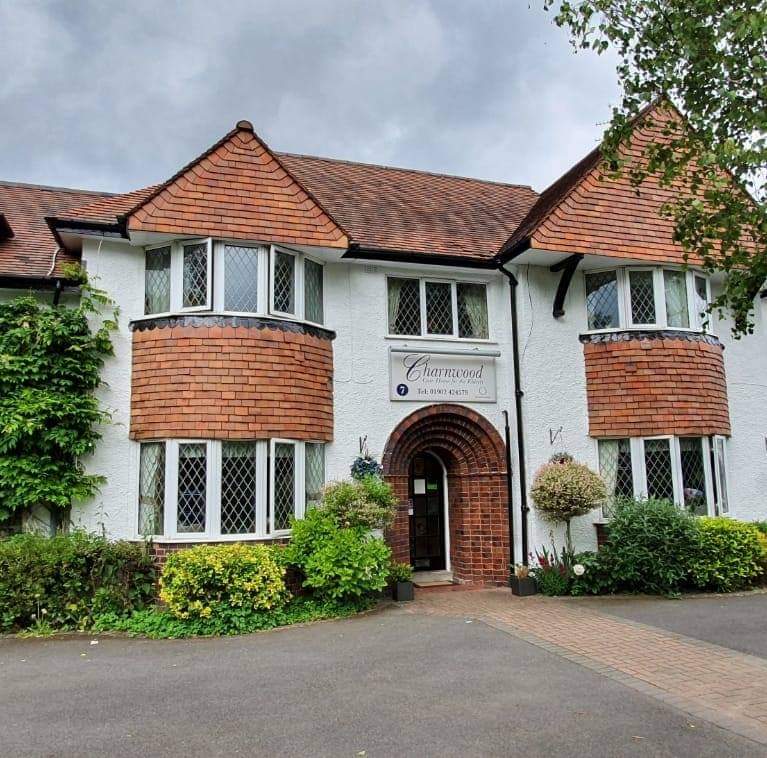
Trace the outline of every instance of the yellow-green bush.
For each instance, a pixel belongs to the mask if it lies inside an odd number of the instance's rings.
[[[181,619],[243,618],[259,612],[272,610],[282,605],[287,596],[284,578],[284,569],[276,559],[272,548],[264,545],[246,545],[235,543],[223,545],[201,545],[174,553],[168,557],[162,571],[160,582],[160,597],[174,616]]]
[[[762,574],[763,549],[758,529],[752,524],[724,517],[702,517],[698,520],[699,548],[690,568],[691,583],[697,588],[722,592],[737,590],[748,586]]]

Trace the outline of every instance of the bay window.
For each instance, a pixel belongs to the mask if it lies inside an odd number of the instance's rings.
[[[657,436],[644,438],[598,439],[599,470],[608,490],[607,500],[603,507],[603,516],[609,517],[616,501],[623,498],[645,498],[668,499],[699,515],[728,513],[725,464],[726,438]]]
[[[710,300],[709,280],[706,276],[697,272],[678,269],[654,267],[631,267],[613,270],[585,272],[586,305],[588,329],[592,331],[639,328],[664,328],[706,330],[708,326],[707,310]]]
[[[486,284],[482,283],[437,280],[399,277],[387,277],[388,308],[388,331],[390,335],[432,337],[447,337],[463,339],[489,339]]]
[[[145,249],[145,293],[144,316],[180,312],[211,312],[241,315],[273,315],[284,318],[299,319],[322,325],[324,321],[324,264],[301,253],[273,246],[251,245],[240,243],[216,242],[208,239],[173,243]]]
[[[302,517],[306,508],[319,500],[324,482],[324,444],[285,440],[231,441],[205,440],[167,440],[140,443],[137,530],[140,536],[162,536],[177,539],[209,539],[282,536],[289,533],[291,519]]]

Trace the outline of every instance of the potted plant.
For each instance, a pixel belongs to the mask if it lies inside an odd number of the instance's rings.
[[[412,580],[412,569],[410,565],[406,563],[393,563],[391,569],[390,575],[393,586],[393,599],[399,602],[406,601],[410,601],[414,599],[414,586]]]
[[[513,567],[510,579],[510,583],[512,594],[521,597],[528,596],[536,594],[537,590],[536,582],[534,577],[530,575],[529,567],[522,564],[518,564]]]

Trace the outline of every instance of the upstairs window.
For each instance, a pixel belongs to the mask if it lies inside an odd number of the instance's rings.
[[[665,328],[707,330],[708,326],[707,308],[710,301],[708,278],[697,272],[655,267],[642,267],[585,273],[586,304],[588,329],[594,331],[614,329],[647,328]]]
[[[726,471],[726,437],[669,437],[602,439],[598,441],[599,470],[609,493],[603,508],[603,516],[610,517],[616,500],[629,497],[668,499],[698,515],[728,513]]]
[[[149,314],[166,313],[170,311],[171,259],[171,246],[165,246],[146,250],[145,256],[145,290],[144,313]]]
[[[389,277],[387,281],[388,301],[388,330],[390,335],[436,337],[449,337],[463,339],[489,339],[486,285],[484,283],[444,281],[398,277]]]
[[[275,247],[222,242],[214,243],[209,239],[173,243],[145,250],[145,315],[172,313],[187,311],[206,311],[248,315],[273,315],[294,319],[302,319],[320,325],[324,324],[324,265],[302,253]]]

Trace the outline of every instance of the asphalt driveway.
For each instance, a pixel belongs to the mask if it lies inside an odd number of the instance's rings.
[[[414,614],[393,608],[353,619],[236,638],[181,641],[153,641],[101,637],[95,646],[88,637],[34,640],[0,639],[0,755],[5,756],[231,756],[542,756],[765,756],[765,747],[688,715],[582,667],[478,621]]]

